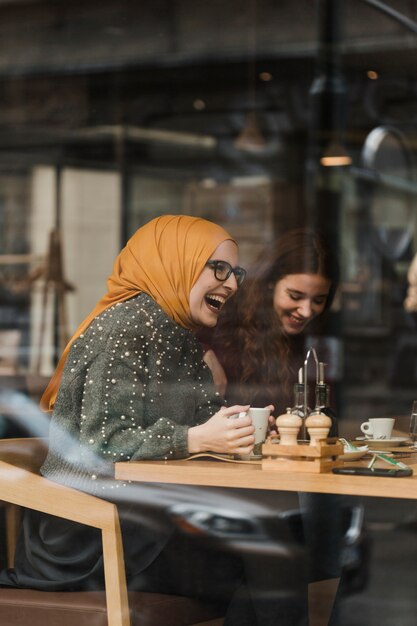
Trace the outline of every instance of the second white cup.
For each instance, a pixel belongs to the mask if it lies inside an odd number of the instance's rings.
[[[366,422],[362,423],[360,427],[362,432],[369,438],[378,439],[390,439],[391,437],[395,421],[395,418],[371,418]]]

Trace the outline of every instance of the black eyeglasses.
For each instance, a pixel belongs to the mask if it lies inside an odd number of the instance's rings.
[[[242,284],[246,275],[246,270],[241,267],[232,267],[228,262],[220,260],[209,260],[206,264],[214,270],[214,274],[216,279],[223,282],[227,280],[233,272],[238,286],[239,288]]]

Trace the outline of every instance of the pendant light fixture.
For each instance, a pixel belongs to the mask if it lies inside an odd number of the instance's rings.
[[[248,93],[249,111],[246,115],[244,126],[234,142],[234,146],[239,150],[253,153],[262,152],[267,145],[261,131],[256,111],[256,63],[257,41],[257,0],[249,0],[248,31]]]

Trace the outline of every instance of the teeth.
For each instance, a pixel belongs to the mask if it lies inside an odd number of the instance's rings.
[[[226,300],[226,297],[221,295],[215,294],[209,294],[211,295],[206,295],[205,297],[208,303],[219,310],[223,305]]]
[[[210,295],[208,296],[211,300],[215,300],[221,303],[222,304],[224,303],[226,299],[224,296],[218,295]]]

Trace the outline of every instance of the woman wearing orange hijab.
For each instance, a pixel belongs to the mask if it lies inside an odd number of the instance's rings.
[[[108,291],[79,327],[66,348],[41,401],[42,408],[53,411],[52,422],[66,433],[70,432],[86,449],[106,458],[111,448],[112,460],[150,458],[179,458],[194,452],[209,450],[218,452],[247,454],[253,444],[252,429],[248,417],[236,422],[223,419],[247,407],[221,408],[222,400],[211,387],[211,375],[202,360],[202,353],[192,331],[202,326],[214,326],[223,305],[235,292],[245,277],[245,271],[237,265],[237,244],[222,227],[201,218],[168,215],[154,219],[136,232],[116,259],[112,273],[108,280]],[[46,476],[56,478],[57,455],[51,450],[43,469]],[[77,469],[77,487],[87,489]],[[196,382],[202,392],[194,393]]]
[[[238,251],[236,242],[219,226],[199,218],[169,215],[154,219],[136,232],[116,259],[106,294],[79,327],[66,348],[55,373],[42,398],[42,406],[52,412],[48,455],[40,472],[49,479],[114,500],[116,491],[128,501],[134,490],[133,484],[127,490],[113,479],[113,464],[118,460],[182,458],[194,452],[211,450],[220,453],[249,454],[253,447],[254,429],[248,416],[228,420],[228,415],[247,410],[247,406],[223,407],[223,401],[215,391],[210,370],[203,360],[203,351],[193,331],[201,326],[214,326],[223,304],[235,293],[245,276],[245,271],[237,266]],[[18,546],[14,569],[0,573],[0,585],[54,590],[102,588],[101,539],[96,531],[38,513],[26,511],[23,534]],[[123,523],[123,506],[121,513],[128,583],[134,588],[143,588],[143,572],[161,553],[168,540],[151,528]]]

